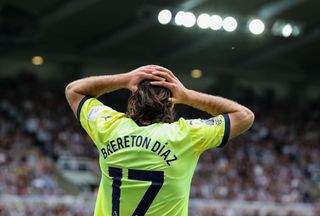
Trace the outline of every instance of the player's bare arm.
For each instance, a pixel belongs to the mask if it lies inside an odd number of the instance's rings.
[[[75,114],[80,102],[84,96],[88,96],[96,98],[106,93],[114,91],[119,89],[126,88],[133,92],[135,92],[139,83],[145,79],[158,80],[162,80],[164,79],[152,73],[162,68],[163,67],[152,65],[146,65],[138,68],[130,72],[121,74],[111,75],[94,76],[77,80],[68,84],[65,90],[65,94],[69,104]]]
[[[162,69],[159,71],[154,71],[153,74],[162,77],[166,79],[166,81],[155,81],[151,84],[165,87],[171,90],[173,96],[171,100],[175,104],[179,104],[179,103],[191,106],[200,110],[205,111],[213,115],[217,115],[227,113],[229,114],[231,124],[229,140],[239,135],[249,129],[252,125],[254,121],[254,115],[252,111],[244,106],[237,103],[231,100],[217,96],[209,95],[185,88],[183,84],[179,80],[170,70],[166,69]]]

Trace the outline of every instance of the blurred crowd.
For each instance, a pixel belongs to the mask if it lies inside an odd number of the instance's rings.
[[[233,98],[253,109],[256,119],[254,126],[249,132],[230,142],[224,148],[206,151],[201,157],[194,176],[191,189],[191,198],[200,198],[222,200],[267,201],[281,203],[315,203],[320,200],[319,189],[317,184],[320,179],[320,150],[317,145],[320,144],[320,106],[319,101],[304,103],[298,103],[288,100],[277,100],[272,95],[258,96],[246,90]],[[18,80],[1,81],[2,96],[0,100],[0,194],[11,194],[26,195],[33,194],[60,195],[65,193],[56,180],[54,161],[60,156],[67,155],[89,157],[97,164],[98,153],[94,145],[81,127],[69,108],[63,94],[65,83],[37,81],[34,77],[24,77]],[[125,112],[126,107],[126,99],[128,95],[125,91],[106,96],[103,100],[116,105],[112,108]],[[177,113],[182,114],[185,118],[206,117],[205,113],[199,113],[191,108],[179,107]],[[69,215],[62,213],[65,207],[60,207],[45,215]],[[210,213],[192,215],[222,215],[214,210],[205,210]],[[86,215],[80,211],[74,210],[74,215]],[[5,209],[0,207],[0,216],[4,215]],[[32,214],[26,212],[25,215],[42,215],[37,213]]]
[[[84,136],[84,132],[75,119],[66,102],[63,92],[63,85],[56,85],[53,83],[46,83],[42,82],[17,80],[12,83],[3,83],[3,90],[4,94],[1,101],[2,110],[10,115],[11,119],[17,122],[18,127],[22,129],[26,132],[35,136],[36,140],[42,144],[44,149],[50,156],[61,155],[86,156],[91,157],[96,155],[95,148],[92,148],[92,144],[88,136]],[[15,90],[13,92],[12,90],[13,85]]]
[[[228,146],[221,150],[208,151],[203,155],[197,168],[197,173],[194,177],[191,192],[191,197],[197,197],[232,200],[267,201],[284,203],[293,202],[314,202],[320,197],[316,187],[319,180],[320,163],[319,159],[320,151],[318,147],[320,139],[320,128],[318,124],[320,117],[320,111],[319,102],[306,104],[302,107],[292,107],[287,103],[281,103],[279,102],[266,107],[256,107],[255,111],[256,117],[256,122],[251,130],[246,134],[228,143]]]
[[[1,139],[0,148],[0,195],[3,194],[31,195],[31,194],[58,195],[62,194],[62,191],[57,184],[55,180],[54,171],[55,166],[52,160],[46,155],[43,152],[39,147],[35,146],[35,139],[31,136],[16,127],[14,123],[1,114],[0,115],[0,141]]]
[[[29,206],[25,205],[24,208],[19,208],[15,207],[10,209],[10,211],[0,205],[0,216],[19,216],[23,215],[32,216],[44,215],[49,216],[93,216],[93,207],[91,204],[89,209],[86,203],[82,203],[82,205],[70,205],[72,206],[65,205],[61,205],[51,206],[47,204],[42,204],[40,208],[39,205],[33,206]],[[262,213],[263,211],[256,210],[252,212],[246,210],[232,209],[224,207],[222,208],[198,207],[189,208],[189,216],[306,216],[309,214],[303,214],[295,213],[291,211],[284,211],[280,212],[271,211],[266,213]],[[319,216],[318,212],[313,212],[311,216]]]
[[[23,207],[13,206],[5,208],[5,207],[0,205],[0,216],[20,216],[24,215],[29,216],[79,216],[92,216],[93,214],[93,208],[89,209],[90,213],[84,206],[71,206],[61,205],[51,206],[47,204],[43,204],[39,205],[40,204],[36,205],[24,205]]]

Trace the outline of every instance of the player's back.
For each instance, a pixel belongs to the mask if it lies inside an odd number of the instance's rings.
[[[154,123],[148,126],[139,126],[132,120],[128,118],[124,118],[117,123],[116,128],[105,139],[106,146],[101,149],[102,155],[100,158],[100,164],[102,172],[102,181],[100,186],[103,192],[99,191],[99,196],[103,196],[104,200],[98,204],[97,209],[101,209],[107,207],[106,209],[112,209],[113,215],[168,215],[172,216],[177,215],[187,215],[188,202],[190,185],[193,173],[197,162],[198,156],[191,147],[191,139],[188,134],[187,127],[183,130],[183,121],[171,124]],[[104,215],[112,215],[108,213]]]
[[[81,124],[88,133],[100,151],[100,166],[102,174],[95,210],[95,215],[102,216],[129,216],[133,215],[172,216],[187,216],[189,192],[192,176],[200,154],[205,150],[223,145],[229,137],[229,121],[227,115],[205,120],[186,120],[182,118],[173,123],[156,123],[146,126],[140,126],[124,114],[116,111],[104,105],[92,97],[81,104],[79,114]]]

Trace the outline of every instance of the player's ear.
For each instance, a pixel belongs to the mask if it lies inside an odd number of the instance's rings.
[[[134,86],[134,87],[130,89],[130,90],[132,94],[132,95],[137,91],[138,87],[136,86]]]
[[[175,102],[175,98],[171,98],[173,97],[169,98],[168,100],[171,104],[172,107],[174,107]]]

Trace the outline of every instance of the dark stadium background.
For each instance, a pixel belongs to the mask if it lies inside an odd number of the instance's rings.
[[[189,0],[185,1],[169,0],[104,1],[100,0],[52,0],[48,1],[32,0],[1,0],[0,6],[0,215],[92,215],[99,177],[97,151],[69,109],[64,96],[64,87],[70,81],[91,75],[111,74],[125,72],[146,64],[159,64],[172,70],[187,87],[236,100],[252,109],[257,120],[249,132],[231,142],[223,150],[211,150],[202,155],[194,177],[191,189],[189,211],[191,216],[287,216],[320,216],[320,125],[320,61],[319,57],[320,39],[320,2],[316,0],[249,0],[245,1],[225,0]],[[165,26],[158,22],[158,13],[163,9],[170,9],[174,16],[180,10],[193,12],[197,16],[204,13],[236,17],[239,27],[233,32],[215,31],[194,26],[190,28],[175,25],[173,20]],[[102,101],[125,113],[128,91],[122,90],[103,97]],[[260,36],[249,33],[247,22],[253,18],[261,18],[265,24],[265,31]],[[206,118],[207,114],[182,106],[177,106],[177,116]],[[297,34],[287,37],[281,36],[281,28],[287,24],[297,28]]]

